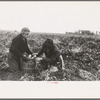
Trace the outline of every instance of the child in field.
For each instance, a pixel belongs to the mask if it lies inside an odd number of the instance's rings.
[[[11,47],[10,47],[8,56],[8,60],[9,68],[12,70],[17,70],[17,69],[21,71],[22,69],[22,62],[24,61],[28,61],[29,59],[22,54],[26,52],[29,56],[29,54],[33,54],[32,53],[29,48],[27,42],[27,35],[29,35],[30,31],[29,29],[25,27],[25,28],[22,29],[20,34],[15,37],[12,41]]]
[[[41,65],[42,64],[44,69],[48,69],[48,65],[57,65],[58,61],[59,63],[59,67],[58,68],[60,71],[63,67],[64,69],[64,62],[62,57],[58,48],[54,43],[52,39],[47,39],[43,44],[41,50],[38,52],[37,57],[38,57],[44,53],[45,55],[45,59],[44,57],[41,61]]]

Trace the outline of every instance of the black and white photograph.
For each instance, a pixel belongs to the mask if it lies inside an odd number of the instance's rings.
[[[47,1],[49,2],[44,1],[40,2],[33,1],[29,2],[25,1],[24,2],[12,1],[9,2],[0,2],[0,81],[54,81],[56,85],[58,81],[100,81],[100,2],[79,2],[81,1],[73,2],[60,2],[62,1],[57,2]]]
[[[9,2],[5,1],[7,2],[0,2],[0,81],[99,81],[100,79],[100,12],[100,2],[34,2]]]
[[[46,98],[50,99],[55,98],[55,99],[64,98],[62,99],[69,98],[67,99],[74,98],[100,98],[100,1],[0,1],[0,98],[4,99],[19,98],[36,98],[40,99],[40,98],[44,99]]]

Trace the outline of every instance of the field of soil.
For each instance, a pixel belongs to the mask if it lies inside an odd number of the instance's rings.
[[[34,73],[30,76],[26,75],[25,77],[25,73],[20,71],[14,72],[5,71],[1,70],[2,68],[3,67],[8,66],[7,63],[7,56],[11,42],[11,40],[19,33],[16,33],[8,31],[9,32],[4,31],[0,31],[0,80],[4,80],[5,81],[10,80],[17,81],[21,80],[34,81],[98,81],[100,78],[100,41],[99,36],[86,36],[78,35],[70,34],[72,35],[64,34],[55,34],[35,33],[31,33],[28,38],[28,41],[29,47],[33,53],[37,53],[40,50],[43,43],[47,38],[51,38],[58,47],[64,59],[65,65],[65,70],[63,71],[59,71],[51,73],[48,77],[47,75],[46,78],[40,76],[39,78],[34,77]]]

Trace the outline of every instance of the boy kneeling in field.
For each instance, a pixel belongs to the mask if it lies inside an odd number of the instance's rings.
[[[57,66],[55,65],[59,65],[58,69],[60,69],[58,70],[64,69],[64,63],[62,55],[61,55],[59,50],[55,44],[54,43],[52,39],[48,39],[43,43],[42,48],[38,53],[36,56],[37,57],[38,57],[44,53],[46,57],[44,57],[41,61],[41,63],[43,67],[43,69],[46,69],[44,70],[48,69],[48,65],[52,66],[51,65]]]
[[[31,60],[23,55],[25,52],[29,55],[31,54],[32,56],[32,53],[29,48],[27,42],[27,36],[29,35],[30,31],[27,27],[26,27],[22,29],[20,34],[19,34],[14,38],[13,38],[10,49],[9,48],[8,60],[9,68],[14,71],[18,70],[22,71],[22,62],[24,61],[26,61]]]

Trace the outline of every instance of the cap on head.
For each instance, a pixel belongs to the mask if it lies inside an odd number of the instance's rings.
[[[53,40],[48,38],[44,43],[47,47],[54,45],[53,44]]]
[[[26,32],[30,32],[29,28],[25,27],[23,29],[22,27],[21,33]]]

